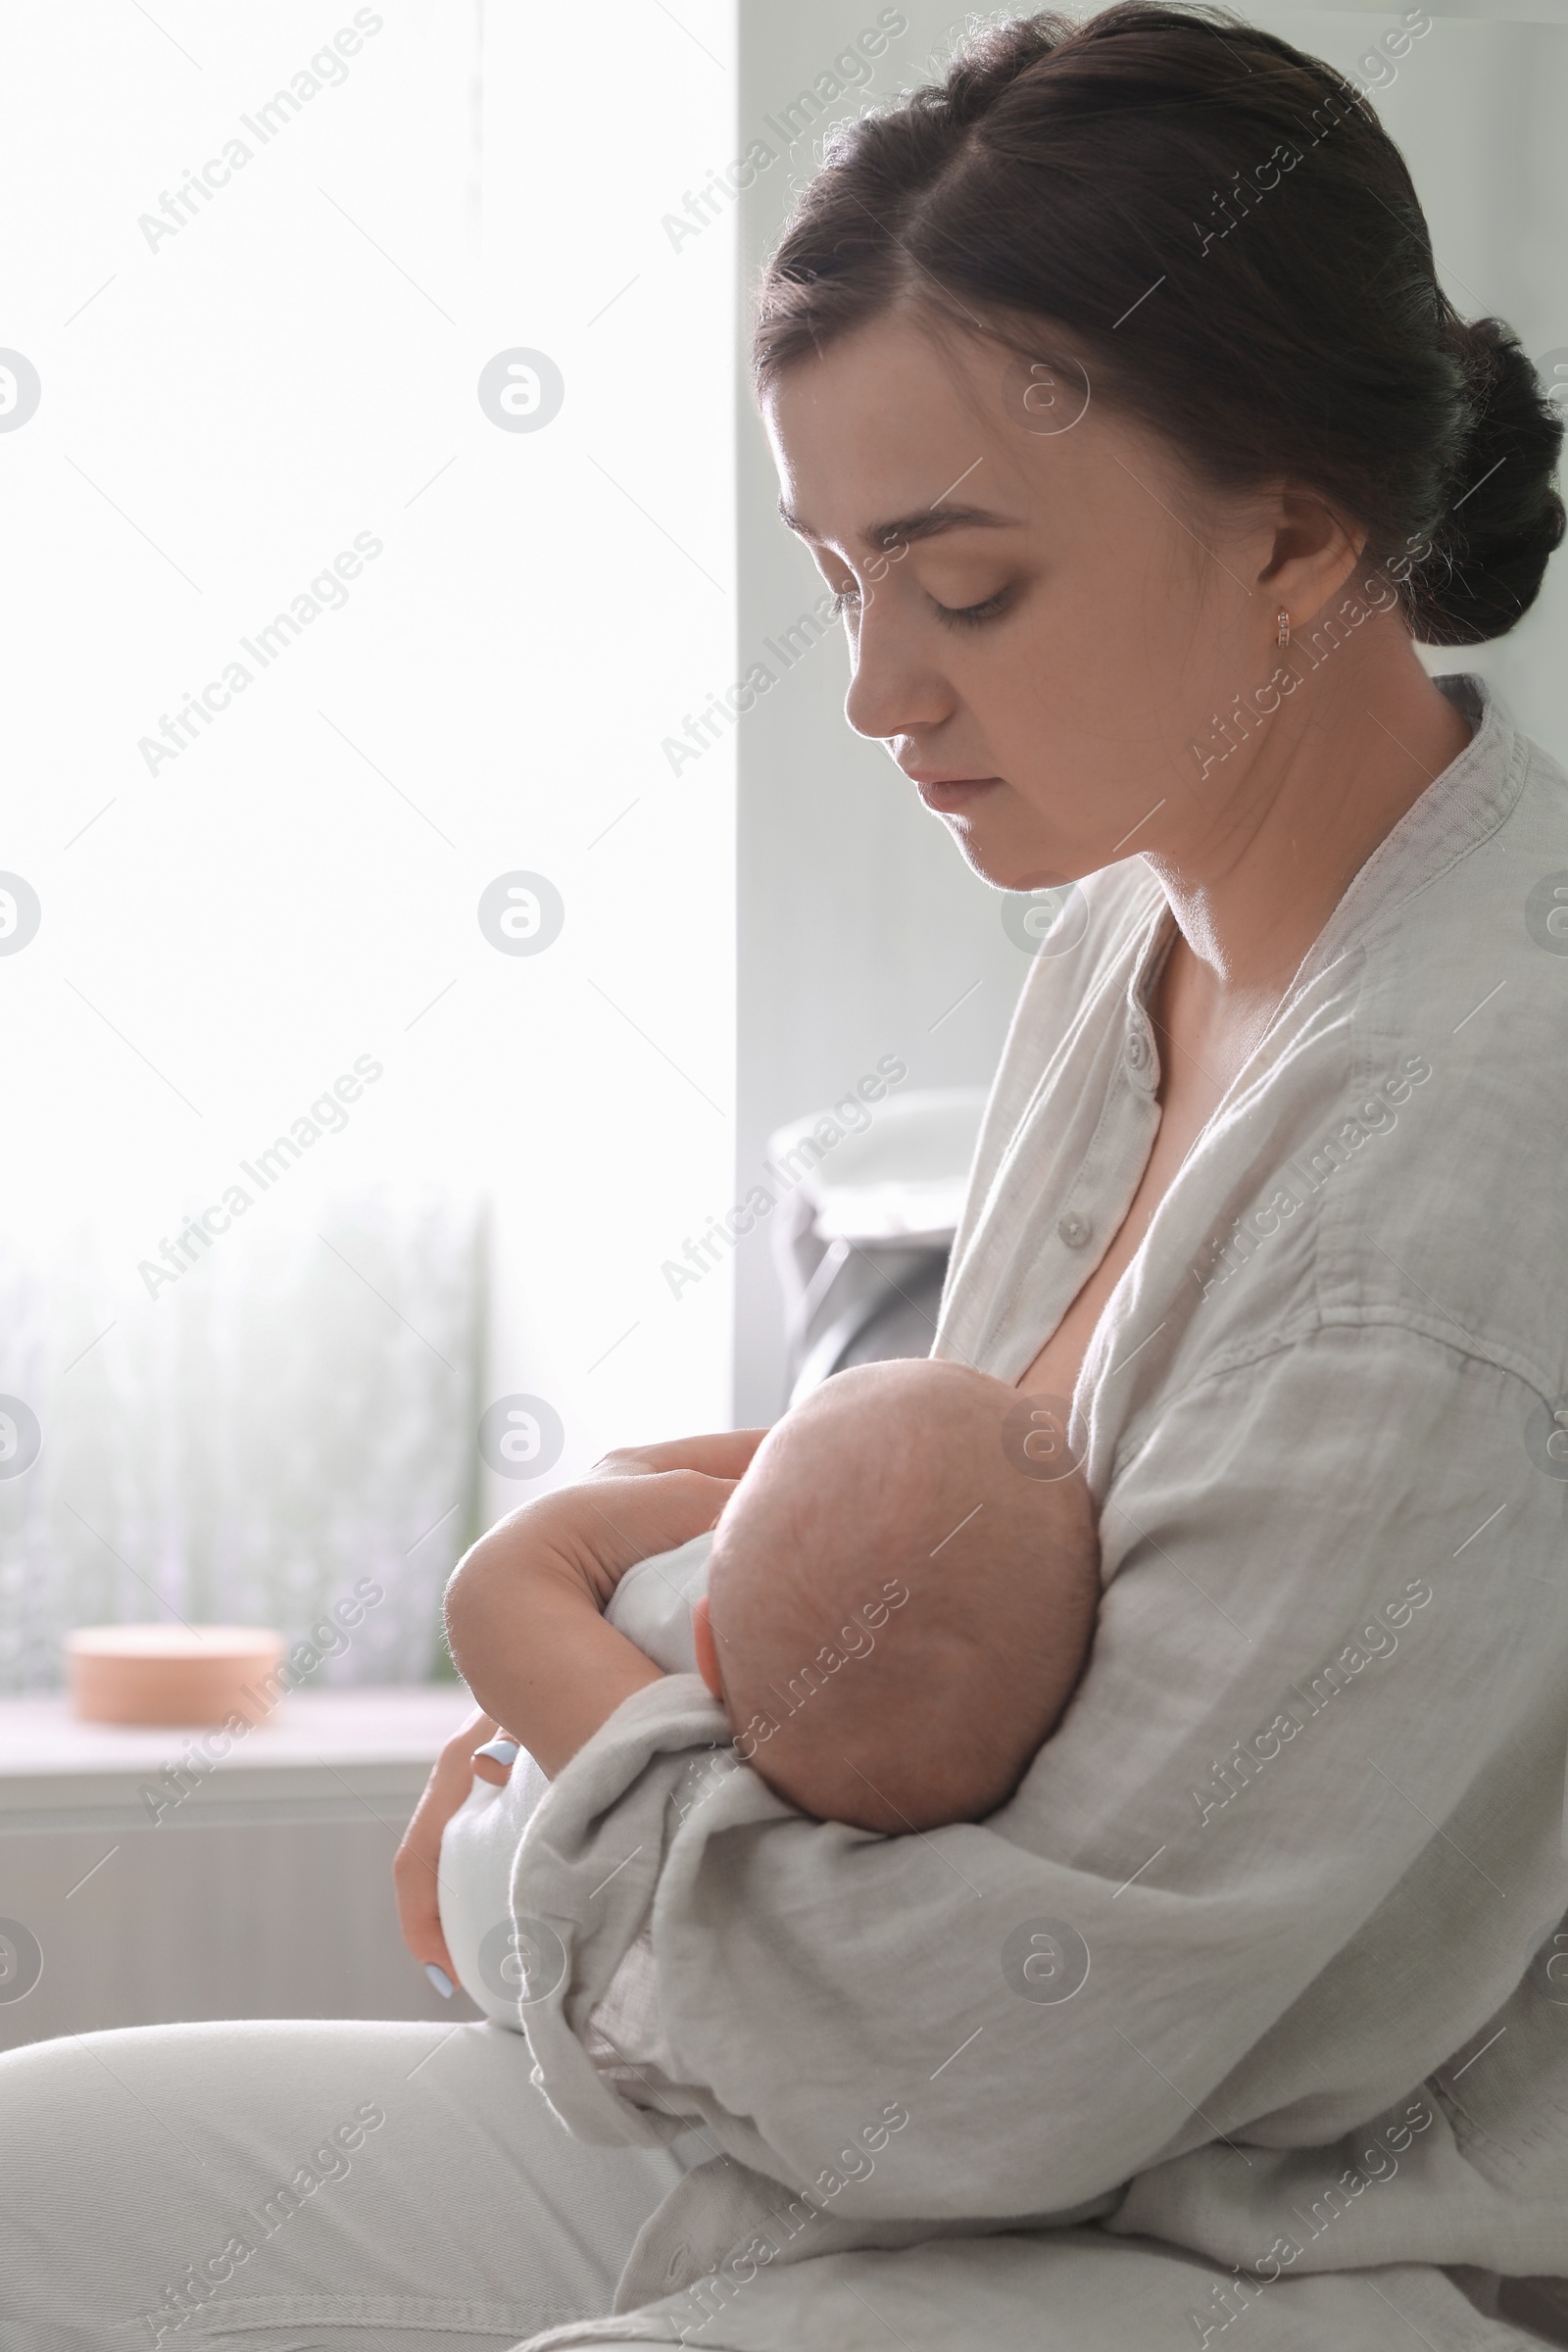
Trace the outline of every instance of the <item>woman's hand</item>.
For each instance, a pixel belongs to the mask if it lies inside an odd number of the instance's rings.
[[[444,1745],[403,1838],[392,1868],[400,1925],[405,1943],[444,1997],[450,1997],[457,1978],[441,1927],[436,1886],[442,1835],[448,1822],[466,1800],[473,1784],[472,1750],[498,1734],[498,1726],[491,1717],[476,1711]]]
[[[688,1470],[730,1482],[743,1476],[767,1430],[763,1427],[738,1431],[710,1433],[678,1440],[612,1449],[592,1466],[589,1479],[637,1475],[641,1473]]]

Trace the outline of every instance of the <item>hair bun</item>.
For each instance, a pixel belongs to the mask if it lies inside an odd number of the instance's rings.
[[[1565,428],[1561,413],[1544,394],[1538,372],[1513,332],[1501,320],[1489,317],[1467,323],[1454,318],[1448,330],[1454,354],[1463,369],[1469,417],[1453,474],[1449,505],[1431,536],[1430,551],[1409,574],[1408,599],[1415,637],[1438,647],[1480,643],[1506,633],[1535,600],[1549,557],[1562,541],[1568,520],[1553,479]]]

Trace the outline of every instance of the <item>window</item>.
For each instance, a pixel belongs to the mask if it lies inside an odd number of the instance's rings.
[[[686,210],[733,151],[729,16],[715,5],[627,14],[609,75],[570,12],[369,7],[227,18],[173,5],[14,26],[6,173],[29,237],[16,260],[0,407],[10,560],[0,987],[7,1067],[0,1291],[0,1686],[50,1682],[67,1624],[175,1613],[297,1625],[368,1567],[393,1580],[386,1610],[330,1672],[348,1680],[416,1679],[432,1666],[439,1585],[473,1527],[615,1444],[727,1419],[728,1270],[674,1293],[662,1268],[731,1198],[733,760],[716,727],[697,763],[666,753],[732,675],[734,243],[728,202]]]

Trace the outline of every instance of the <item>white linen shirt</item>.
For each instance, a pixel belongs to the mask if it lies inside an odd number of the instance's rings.
[[[604,2140],[671,2136],[698,2117],[713,2147],[638,2241],[616,2310],[653,2304],[671,2325],[754,2232],[768,2242],[705,2343],[859,2342],[803,2315],[831,2273],[803,2256],[900,2247],[937,2303],[961,2275],[991,2279],[987,2346],[1032,2345],[1067,2255],[1100,2265],[1074,2344],[1139,2349],[1155,2337],[1136,2257],[1152,2240],[1181,2250],[1200,2306],[1218,2262],[1258,2344],[1380,2346],[1399,2293],[1440,2349],[1531,2340],[1481,2316],[1446,2275],[1568,2275],[1568,1267],[1562,1167],[1568,1137],[1568,779],[1476,677],[1441,681],[1477,732],[1355,875],[1249,1062],[1173,1181],[1097,1326],[1076,1394],[1101,1525],[1103,1593],[1088,1673],[1013,1798],[982,1823],[891,1838],[799,1815],[733,1755],[722,1715],[694,1676],[678,1673],[629,1698],[557,1780],[519,1839],[512,1906],[558,1936],[564,1968],[523,2012],[541,2084],[575,2132]],[[983,1124],[933,1350],[1015,1381],[1055,1326],[1133,1200],[1158,1121],[1159,1061],[1146,1002],[1172,921],[1158,886],[1136,858],[1093,875],[1029,966]],[[618,1963],[647,1934],[660,2029],[607,2080],[584,2047]],[[1332,2313],[1305,2292],[1323,2272],[1345,2273]],[[1419,2266],[1389,2274],[1375,2304],[1359,2276],[1371,2265]],[[586,2323],[560,2343],[611,2340]]]

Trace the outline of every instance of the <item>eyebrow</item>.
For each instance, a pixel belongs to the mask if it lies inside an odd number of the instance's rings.
[[[861,543],[872,552],[883,552],[893,544],[930,539],[955,529],[1020,527],[1020,518],[974,507],[946,507],[938,505],[895,519],[865,527],[860,534]],[[781,496],[777,507],[784,523],[803,538],[817,539],[818,535],[805,519],[794,514]]]

